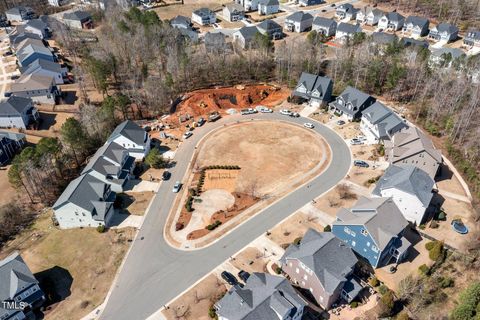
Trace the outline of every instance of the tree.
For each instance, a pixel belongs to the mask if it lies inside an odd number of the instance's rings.
[[[459,303],[452,312],[451,317],[454,320],[469,320],[474,319],[474,317],[477,312],[477,307],[480,302],[480,282],[474,282],[462,292],[460,293],[459,298]]]
[[[157,148],[152,148],[145,158],[145,163],[151,167],[157,169],[163,168],[166,166],[167,162],[163,157],[160,152],[161,151]]]
[[[78,166],[81,166],[78,158],[77,151],[83,154],[87,152],[89,143],[88,144],[89,139],[83,128],[80,123],[77,119],[71,117],[71,118],[66,119],[65,123],[61,126],[60,133],[62,141],[69,147],[73,154],[76,160]]]

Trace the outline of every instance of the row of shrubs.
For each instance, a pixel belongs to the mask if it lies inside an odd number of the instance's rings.
[[[221,225],[222,223],[221,221],[217,220],[212,224],[210,224],[206,226],[206,229],[210,231],[214,230],[215,229]]]
[[[207,170],[217,169],[232,170],[239,170],[241,169],[240,166],[236,165],[210,165],[212,166],[207,166],[202,168],[202,171]]]
[[[185,204],[185,208],[187,211],[188,212],[193,212],[194,210],[192,206],[192,204],[194,199],[195,198],[191,195],[190,194]]]

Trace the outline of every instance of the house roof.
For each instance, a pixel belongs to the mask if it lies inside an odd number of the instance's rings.
[[[389,22],[398,22],[404,19],[404,16],[403,16],[397,12],[389,12],[385,14]]]
[[[427,48],[429,47],[429,45],[428,41],[424,40],[420,40],[412,38],[406,37],[405,37],[401,39],[401,41],[405,47],[410,46],[415,46]]]
[[[255,273],[251,274],[243,288],[236,286],[232,287],[216,304],[217,314],[228,319],[235,320],[256,320],[260,319],[265,320],[283,319],[287,317],[295,315],[298,310],[303,308],[306,304],[304,300],[297,294],[286,278],[263,273]]]
[[[91,16],[88,12],[84,11],[78,10],[72,12],[66,13],[63,15],[63,19],[66,20],[71,20],[78,21],[82,22],[86,20],[91,19]]]
[[[308,13],[304,13],[303,11],[298,11],[286,17],[286,20],[289,20],[295,22],[299,22],[306,21],[312,19],[313,19],[313,17],[312,15]]]
[[[436,48],[431,50],[431,52],[432,56],[441,57],[445,54],[446,55],[450,54],[452,58],[452,59],[456,59],[466,55],[463,50],[462,50],[458,48],[453,48],[443,47],[441,48]]]
[[[14,300],[15,295],[16,296],[24,290],[38,283],[34,276],[18,252],[15,252],[4,259],[0,261],[0,301]],[[0,316],[3,316],[2,310],[6,310],[0,306]]]
[[[345,102],[349,102],[355,107],[359,107],[365,103],[371,96],[353,87],[349,86],[340,94],[340,96]]]
[[[57,73],[62,73],[62,67],[60,64],[50,61],[42,59],[37,59],[25,68],[21,68],[22,74],[29,74],[39,70],[45,70]]]
[[[256,26],[245,26],[236,31],[239,32],[241,34],[244,39],[250,39],[254,38],[257,33],[259,33],[259,32]]]
[[[0,116],[6,116],[10,115],[13,116],[17,116],[22,114],[26,112],[32,105],[32,100],[28,98],[19,97],[15,96],[10,96],[7,100],[0,102]]]
[[[440,151],[435,148],[431,139],[430,139],[422,132],[416,127],[409,127],[395,134],[392,139],[393,163],[398,162],[420,152],[425,152],[435,159],[438,163],[442,163],[442,156]]]
[[[9,36],[10,41],[11,45],[13,45],[14,48],[17,48],[17,45],[27,39],[32,39],[41,40],[41,37],[37,34],[29,32],[25,32],[21,31],[23,32],[15,32]]]
[[[204,17],[212,15],[215,15],[215,13],[211,10],[207,8],[201,8],[199,9],[198,9],[193,12],[194,14],[199,16]]]
[[[394,42],[398,39],[396,35],[383,32],[375,32],[372,34],[372,38],[375,43],[380,44],[389,44]]]
[[[34,90],[48,90],[52,87],[53,83],[53,76],[47,76],[36,74],[24,74],[15,82],[11,84],[11,92],[16,92]]]
[[[301,85],[305,87],[308,92],[311,92],[315,90],[318,90],[320,94],[320,97],[323,97],[332,83],[332,80],[329,78],[316,75],[304,72],[302,72],[298,83],[296,89]],[[307,98],[311,97],[307,94],[299,91],[295,91],[295,95],[301,96]]]
[[[23,13],[29,12],[33,12],[33,11],[30,7],[22,6],[17,6],[10,9],[4,12],[7,14],[20,15]]]
[[[357,258],[351,248],[347,246],[331,232],[319,232],[313,229],[308,229],[299,245],[293,244],[289,246],[280,260],[285,263],[287,260],[294,259],[298,260],[304,264],[313,271],[327,293],[332,294],[337,290],[339,286],[347,280],[346,278],[352,271],[357,262]]]
[[[472,40],[480,40],[480,30],[469,30],[466,35],[465,38]]]
[[[343,10],[347,12],[353,11],[355,9],[352,4],[349,3],[345,3],[340,5],[337,7],[337,10]]]
[[[212,45],[224,45],[225,43],[225,36],[223,33],[219,32],[207,32],[205,35],[205,40],[204,38],[205,44]]]
[[[353,34],[357,32],[360,27],[359,23],[354,25],[349,23],[342,22],[338,24],[337,28],[337,32],[341,32],[349,34]]]
[[[243,6],[237,3],[233,2],[234,3],[229,3],[224,6],[231,12],[235,11],[240,12],[244,12],[245,10]]]
[[[411,24],[414,26],[418,26],[421,28],[429,24],[429,20],[423,17],[415,16],[409,16],[406,20],[405,24]]]
[[[377,101],[362,112],[362,117],[370,123],[377,126],[380,134],[380,138],[389,138],[396,132],[401,130],[403,128],[407,127],[405,121],[389,108]],[[394,133],[393,130],[396,130]]]
[[[114,141],[117,137],[121,136],[125,137],[136,144],[141,145],[145,144],[145,130],[134,122],[130,120],[126,120],[117,126],[109,137],[107,141]]]
[[[104,221],[106,215],[115,198],[115,193],[111,192],[108,198],[104,198],[105,193],[109,185],[89,174],[82,174],[81,176],[71,181],[64,191],[57,200],[53,206],[53,210],[57,210],[67,203],[72,203],[91,213],[94,220],[100,221]]]
[[[449,23],[441,23],[434,27],[437,31],[441,33],[445,32],[449,34],[451,34],[459,31],[457,27],[456,26]]]
[[[170,22],[173,26],[173,24],[179,25],[183,25],[186,28],[190,27],[192,24],[191,19],[187,17],[179,15],[175,16]]]
[[[95,171],[105,176],[113,175],[117,175],[120,171],[122,169],[123,161],[125,154],[128,154],[128,150],[120,145],[112,141],[107,141],[104,145],[97,150],[83,170],[81,174],[85,174],[91,171]]]
[[[405,218],[391,198],[373,198],[361,197],[352,208],[348,209],[342,208],[337,214],[337,220],[332,225],[363,225],[374,241],[380,250],[384,250],[391,240],[402,232],[408,224]]]
[[[384,11],[381,10],[377,8],[373,8],[369,6],[368,6],[361,8],[360,11],[361,12],[365,15],[367,15],[371,13],[375,14],[373,15],[375,16],[382,17],[380,16],[384,15]]]
[[[30,19],[32,20],[28,20],[26,24],[23,26],[33,28],[43,32],[44,30],[48,28],[48,25],[41,19]]]
[[[27,41],[31,43],[24,45],[22,43],[21,49],[18,49],[17,54],[18,59],[21,63],[22,62],[29,57],[34,54],[39,54],[51,57],[53,58],[53,53],[46,47],[45,47],[42,42],[42,45],[33,43],[34,39],[28,39],[24,41]]]
[[[336,26],[337,24],[335,20],[323,17],[322,17],[319,16],[315,17],[313,21],[313,25],[322,27],[327,28],[329,28],[333,26]]]
[[[0,130],[0,137],[5,137],[11,140],[15,141],[19,142],[17,141],[25,140],[26,136],[25,134],[21,133],[17,133],[8,131],[4,131]]]
[[[267,6],[279,5],[279,1],[277,0],[259,0],[259,4]]]
[[[276,22],[270,19],[267,19],[263,21],[257,26],[258,28],[267,32],[270,30],[282,29],[282,27]]]

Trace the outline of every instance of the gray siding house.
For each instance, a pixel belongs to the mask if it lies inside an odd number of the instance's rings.
[[[254,48],[254,41],[256,34],[260,33],[257,28],[256,26],[244,26],[237,31],[233,33],[233,39],[234,43],[235,43],[245,50],[248,49]]]
[[[191,19],[187,17],[178,15],[179,16],[174,17],[170,22],[171,26],[178,29],[191,29],[193,26]]]
[[[133,157],[137,160],[143,160],[150,150],[151,139],[148,133],[141,127],[132,121],[126,120],[117,126],[109,137],[107,142],[114,142],[124,148],[128,151],[129,156]]]
[[[233,22],[237,21],[242,20],[245,18],[245,10],[243,6],[239,4],[235,3],[227,3],[223,9],[223,15],[228,21]]]
[[[39,103],[55,105],[56,101],[56,97],[60,95],[60,91],[56,85],[53,77],[44,75],[36,74],[25,74],[15,81],[17,82],[11,84],[10,92],[14,96],[32,99],[34,103]]]
[[[429,30],[429,20],[425,18],[416,16],[409,16],[406,20],[404,25],[403,27],[403,31],[404,33],[408,33],[414,38],[426,36],[428,34]]]
[[[326,104],[331,101],[331,97],[333,89],[333,81],[329,78],[303,72],[300,77],[299,81],[293,92],[293,95],[309,100],[312,105],[320,106],[321,105]]]
[[[88,12],[84,11],[77,10],[72,12],[66,13],[63,16],[63,22],[68,26],[72,28],[79,29],[89,29],[93,28],[93,22],[91,16]]]
[[[358,260],[352,249],[346,245],[331,232],[324,232],[320,233],[312,229],[308,229],[301,241],[299,245],[291,244],[286,250],[280,261],[282,269],[290,278],[292,282],[311,293],[319,305],[327,310],[331,308],[333,304],[337,302],[341,299],[349,303],[357,297],[362,287],[353,276],[353,272]]]
[[[283,36],[282,26],[270,19],[269,19],[262,21],[257,27],[259,32],[265,35],[267,35],[272,39],[281,39]]]
[[[303,310],[306,305],[306,303],[296,292],[286,278],[263,273],[252,273],[243,288],[237,285],[233,286],[214,306],[219,320],[244,320],[277,319],[300,320],[303,314]]]
[[[336,31],[335,38],[343,42],[347,41],[355,36],[356,33],[358,33],[362,32],[361,26],[358,23],[355,25],[343,22],[342,22],[338,24]]]
[[[321,34],[327,37],[330,37],[335,35],[337,26],[337,22],[335,20],[318,16],[313,20],[313,24],[312,29]]]
[[[35,18],[35,14],[32,8],[23,6],[18,6],[10,9],[5,12],[6,17],[8,21],[15,22],[21,22]]]
[[[209,25],[210,25],[216,22],[216,17],[215,12],[207,8],[201,8],[197,10],[195,10],[192,14],[192,21],[202,26]]]
[[[18,252],[13,253],[0,261],[0,319],[5,320],[35,319],[34,310],[42,306],[46,299],[43,292],[34,276]],[[18,307],[20,304],[24,305],[23,309]]]
[[[270,15],[279,12],[279,1],[277,0],[259,0],[258,5],[258,11],[259,15]]]
[[[457,27],[449,23],[440,23],[440,24],[432,28],[429,33],[428,37],[433,40],[436,41],[450,42],[455,41],[458,37],[458,31],[459,31]]]
[[[38,110],[34,107],[31,99],[20,97],[14,96],[10,96],[7,100],[0,102],[0,127],[5,128],[15,128],[26,129],[33,122],[39,119],[40,117]]]
[[[285,28],[290,32],[296,32],[298,33],[306,31],[312,29],[313,17],[312,15],[308,13],[304,13],[303,11],[298,11],[290,15],[285,18]]]
[[[337,113],[340,115],[345,115],[348,120],[352,120],[360,118],[363,111],[364,110],[375,102],[375,98],[355,88],[348,86],[336,99],[336,100],[330,103],[329,106],[330,111]]]
[[[390,140],[394,134],[403,129],[408,127],[405,121],[388,107],[377,101],[362,112],[360,128],[366,136],[376,141]]]
[[[352,4],[348,3],[347,3],[337,6],[335,16],[340,19],[343,20],[343,19],[350,20],[355,20],[359,9],[354,8]]]
[[[66,67],[62,67],[60,64],[46,60],[41,59],[37,59],[28,66],[27,68],[21,69],[22,74],[37,74],[39,75],[53,77],[56,84],[64,84],[64,77],[67,77],[68,70]]]
[[[41,39],[48,38],[49,34],[49,29],[47,24],[41,19],[31,19],[33,20],[29,20],[23,25],[19,25],[15,28],[17,33],[21,33],[25,32],[30,33],[37,34]]]
[[[471,30],[469,31],[468,31],[464,38],[463,43],[466,46],[475,47],[473,46],[480,47],[480,30]]]
[[[385,30],[396,31],[401,30],[403,27],[405,22],[405,18],[403,16],[396,12],[391,12],[384,14],[380,19],[377,26],[381,29]]]

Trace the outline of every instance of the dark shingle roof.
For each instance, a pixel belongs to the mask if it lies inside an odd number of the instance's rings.
[[[450,34],[454,33],[459,31],[457,27],[456,26],[449,23],[440,23],[435,27],[438,32],[446,32]]]
[[[304,13],[303,11],[298,11],[286,17],[286,20],[290,20],[296,22],[300,22],[310,20],[308,19],[313,19],[313,17],[312,15],[308,13]]]
[[[341,32],[345,33],[352,34],[356,33],[359,27],[359,24],[355,24],[355,25],[348,23],[340,22],[337,27],[337,32]]]
[[[329,28],[333,26],[336,26],[337,24],[335,20],[323,17],[317,16],[313,21],[313,25],[318,26],[324,27],[325,28]]]
[[[267,32],[270,30],[282,29],[282,27],[276,22],[270,19],[269,19],[262,21],[258,26],[258,28],[266,31]]]
[[[85,11],[77,10],[77,11],[66,13],[63,15],[63,19],[68,20],[72,20],[79,21],[81,22],[86,20],[91,19],[91,15],[87,12]]]
[[[259,33],[259,32],[256,26],[245,26],[241,28],[238,31],[242,36],[245,39],[250,39],[254,38],[257,33]]]
[[[19,97],[15,96],[10,96],[6,101],[0,102],[0,116],[16,116],[21,115],[21,114],[26,112],[31,106],[32,102],[32,100],[28,98]]]
[[[414,26],[418,26],[422,28],[426,25],[430,24],[429,23],[429,20],[425,18],[417,16],[409,16],[406,20],[406,24],[413,24]]]
[[[395,42],[396,39],[397,41],[397,37],[396,35],[383,32],[374,32],[372,35],[372,39],[375,43],[380,44],[389,44]]]
[[[117,126],[109,137],[108,141],[112,141],[119,136],[123,136],[135,143],[139,145],[143,145],[145,141],[145,130],[138,125],[134,121],[126,120]]]
[[[206,17],[211,15],[215,15],[215,13],[211,10],[207,8],[201,8],[199,9],[198,9],[193,12],[194,14],[202,17]]]

